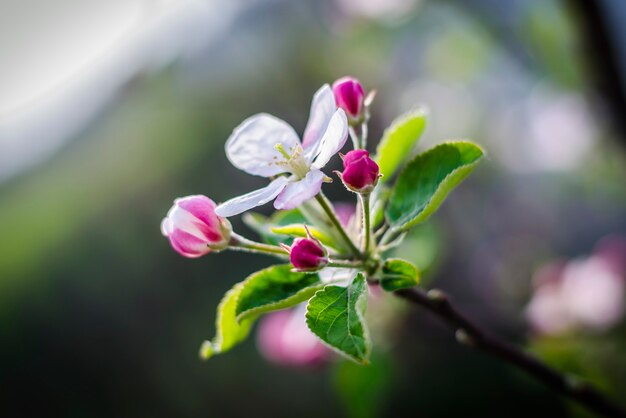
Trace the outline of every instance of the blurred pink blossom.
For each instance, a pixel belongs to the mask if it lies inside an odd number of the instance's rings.
[[[602,240],[593,255],[585,259],[577,259],[564,263],[553,263],[542,268],[535,275],[536,290],[527,308],[527,316],[533,328],[541,334],[559,335],[574,330],[603,331],[618,323],[623,315],[625,307],[624,293],[626,289],[624,257],[626,253],[626,240],[613,237],[610,241]]]
[[[341,202],[334,204],[335,211],[342,225],[347,228],[350,224],[356,212],[356,208],[354,204],[350,203]]]
[[[328,361],[333,355],[332,351],[320,342],[318,338],[308,329],[305,320],[305,305],[303,304],[294,309],[273,312],[265,316],[260,323],[257,335],[257,346],[262,355],[271,362],[281,365],[297,367],[313,367],[322,365]]]

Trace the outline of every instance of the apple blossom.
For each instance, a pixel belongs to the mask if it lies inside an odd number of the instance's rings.
[[[213,251],[224,249],[228,246],[232,229],[228,220],[219,216],[215,213],[216,204],[210,199],[202,195],[192,195],[175,200],[173,205],[161,223],[161,231],[169,240],[173,248],[180,254],[189,258],[196,258]]]
[[[609,328],[620,320],[624,311],[624,292],[626,288],[624,278],[614,270],[610,264],[602,256],[594,255],[586,259],[574,260],[562,265],[555,264],[549,265],[540,270],[536,276],[537,286],[527,309],[527,316],[534,329],[543,334],[559,335],[576,329],[601,330]]]
[[[277,364],[296,367],[308,367],[321,365],[329,360],[333,355],[332,351],[323,344],[307,327],[304,314],[305,306],[301,305],[295,309],[272,312],[261,321],[257,335],[257,345],[262,355],[267,359]]]
[[[268,114],[261,113],[247,119],[235,129],[227,141],[225,146],[227,157],[234,166],[250,174],[271,178],[276,176],[268,186],[224,202],[217,207],[216,213],[221,216],[232,216],[274,200],[275,209],[292,209],[318,194],[324,181],[329,180],[320,169],[326,165],[332,156],[339,152],[347,140],[348,132],[347,118],[343,110],[337,109],[332,91],[328,85],[324,85],[315,94],[312,102],[309,119],[301,143],[293,128],[282,120]]]

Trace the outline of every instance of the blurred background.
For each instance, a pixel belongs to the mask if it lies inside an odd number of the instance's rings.
[[[393,117],[423,103],[431,114],[421,150],[445,139],[469,138],[487,148],[490,158],[450,197],[436,216],[413,234],[398,255],[416,262],[423,269],[425,283],[448,291],[463,310],[499,334],[538,353],[551,364],[592,381],[616,399],[626,402],[626,326],[622,319],[626,224],[626,3],[619,0],[302,0],[131,0],[102,2],[90,0],[0,0],[0,363],[0,408],[3,416],[114,417],[309,417],[586,416],[584,412],[515,370],[477,352],[456,345],[450,331],[424,311],[397,304],[385,343],[377,344],[371,367],[361,368],[338,361],[306,368],[277,366],[258,352],[254,337],[227,354],[203,363],[196,357],[201,341],[213,335],[216,305],[224,292],[250,273],[269,264],[265,257],[226,253],[188,261],[172,251],[158,226],[175,197],[201,193],[221,202],[264,183],[230,166],[222,150],[225,139],[244,118],[261,111],[277,115],[303,131],[312,94],[322,84],[350,74],[378,93],[372,108],[370,140],[373,146]],[[606,315],[589,319],[562,307],[546,285],[597,275],[612,276],[601,290],[583,286],[584,306],[613,307]],[[337,202],[350,199],[337,182],[326,191]],[[238,218],[234,219],[235,230],[254,236]]]

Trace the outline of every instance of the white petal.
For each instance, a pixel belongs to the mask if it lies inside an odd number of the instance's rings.
[[[218,216],[227,217],[233,216],[246,211],[247,210],[264,204],[276,197],[285,187],[290,182],[284,175],[274,180],[266,187],[229,200],[217,206],[215,211]]]
[[[305,201],[310,199],[319,193],[324,179],[324,174],[319,170],[314,169],[307,173],[304,179],[298,181],[292,182],[279,194],[274,203],[274,207],[277,209],[283,209],[283,210],[296,208]]]
[[[250,174],[268,177],[285,172],[284,168],[274,163],[285,159],[275,148],[276,144],[281,144],[287,152],[292,153],[300,142],[296,133],[291,126],[282,120],[268,114],[257,114],[247,119],[237,127],[227,141],[225,147],[227,157],[234,166]]]
[[[347,118],[344,111],[342,109],[338,109],[333,115],[330,121],[327,129],[322,139],[319,153],[313,164],[313,167],[318,168],[324,167],[332,157],[340,151],[346,142],[348,135],[348,127]]]
[[[349,285],[357,274],[359,270],[353,269],[340,268],[332,267],[326,267],[318,272],[321,281],[326,284],[331,284],[345,287]]]
[[[310,162],[319,152],[322,138],[334,113],[337,109],[334,95],[329,85],[325,83],[315,94],[311,106],[309,118],[303,137],[303,147],[305,151],[304,156]]]
[[[161,231],[162,235],[166,237],[170,235],[173,230],[173,226],[171,220],[167,217],[162,220],[161,225]]]

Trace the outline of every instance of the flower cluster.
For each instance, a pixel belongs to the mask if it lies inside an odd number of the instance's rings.
[[[469,173],[483,156],[482,149],[467,141],[447,142],[411,159],[411,151],[424,129],[426,112],[418,108],[400,117],[386,130],[374,156],[366,150],[369,114],[374,94],[368,94],[358,80],[345,76],[331,85],[325,84],[314,94],[307,123],[301,139],[290,125],[277,117],[263,113],[251,116],[234,129],[225,146],[226,157],[235,167],[249,174],[270,179],[265,187],[230,199],[217,205],[208,197],[198,195],[177,199],[162,223],[162,231],[174,249],[183,256],[193,258],[213,252],[231,250],[262,253],[279,258],[284,262],[252,274],[227,292],[218,308],[215,338],[202,344],[200,355],[204,359],[229,350],[246,337],[253,321],[267,313],[259,334],[259,348],[272,360],[289,364],[319,363],[328,358],[328,347],[358,363],[366,363],[372,348],[365,316],[368,296],[372,287],[392,292],[418,284],[419,272],[409,261],[388,257],[390,250],[401,243],[406,232],[434,212],[449,192]],[[337,173],[343,185],[357,196],[357,204],[348,209],[329,201],[322,190],[324,184],[333,181],[323,170],[335,155],[343,159],[343,170]],[[270,217],[246,214],[243,220],[261,236],[261,241],[255,241],[234,232],[228,218],[271,202],[278,211]],[[349,136],[353,148],[342,153]],[[294,307],[291,311],[274,312]]]

